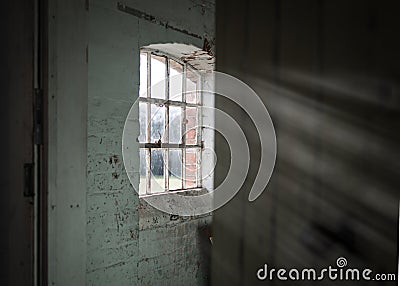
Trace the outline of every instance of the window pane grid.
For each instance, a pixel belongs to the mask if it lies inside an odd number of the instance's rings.
[[[188,190],[201,188],[201,155],[203,146],[201,142],[201,109],[202,101],[200,89],[201,81],[194,76],[198,74],[185,64],[181,64],[165,56],[156,55],[151,52],[141,53],[145,56],[147,67],[147,79],[140,82],[146,82],[147,88],[146,96],[140,96],[141,108],[146,107],[146,115],[139,118],[146,121],[146,134],[141,134],[140,149],[144,151],[144,156],[140,155],[141,161],[145,155],[146,182],[145,195],[150,195],[172,191]],[[170,138],[170,122],[172,125],[170,114],[171,108],[174,108],[174,118],[179,118],[180,126],[175,133],[180,134],[180,141]],[[177,82],[182,85],[181,88],[175,86],[171,95],[171,74],[182,67],[182,81],[178,78]],[[154,81],[161,79],[160,70],[160,62],[164,63],[165,77],[165,84],[158,84],[161,88],[151,88]],[[177,90],[182,94],[181,98],[174,96]],[[171,157],[174,151],[178,152],[180,155],[175,154]],[[175,114],[180,109],[180,116]],[[159,65],[155,69],[152,64]],[[179,160],[181,165],[177,166]],[[145,136],[146,141],[142,142]],[[190,137],[187,136],[190,131]],[[140,194],[144,195],[142,190]]]
[[[195,147],[193,148],[142,148],[147,154],[151,161],[146,161],[146,171],[151,171],[150,176],[148,173],[150,180],[150,185],[153,185],[153,193],[155,188],[160,193],[160,188],[164,188],[165,179],[167,180],[169,185],[170,173],[174,176],[185,182],[185,188],[181,188],[184,189],[197,188],[201,187],[200,180],[199,181],[200,161],[201,147]],[[179,151],[179,155],[173,162],[168,159],[170,154],[169,153],[175,151]],[[177,168],[176,165],[177,162],[182,160],[183,156],[185,160],[185,165],[181,165],[182,167]],[[169,161],[167,165],[165,163],[166,159]],[[151,194],[152,192],[148,193],[146,189],[146,194]],[[175,188],[176,190],[176,183],[174,183]],[[164,168],[168,165],[168,169]],[[181,171],[176,171],[178,168]],[[166,157],[165,154],[169,154]],[[169,158],[173,160],[173,157]]]

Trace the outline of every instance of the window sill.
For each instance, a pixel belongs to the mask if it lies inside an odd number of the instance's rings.
[[[151,194],[147,194],[139,195],[139,198],[143,198],[157,196],[175,194],[180,194],[190,196],[195,196],[204,194],[209,192],[207,189],[203,188],[186,188],[188,189],[183,189],[173,190],[166,192],[162,192]]]

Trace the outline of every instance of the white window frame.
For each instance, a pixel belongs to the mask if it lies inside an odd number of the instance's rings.
[[[189,64],[167,53],[145,48],[140,49],[140,55],[147,54],[147,78],[146,97],[139,97],[139,103],[147,103],[146,118],[146,142],[139,142],[140,150],[145,150],[146,164],[146,190],[145,194],[138,194],[141,197],[188,191],[200,191],[203,189],[202,174],[202,151],[204,147],[204,141],[202,141],[202,121],[203,113],[202,108],[203,104],[202,83],[201,73]],[[151,56],[165,57],[166,72],[165,76],[166,80],[165,89],[165,93],[166,99],[151,98]],[[164,172],[164,192],[152,192],[151,185],[151,149],[163,150]],[[182,150],[182,172],[181,176],[182,188],[178,189],[170,190],[169,185],[169,177],[168,173],[169,167],[169,149],[178,150]],[[164,133],[163,142],[151,142],[151,104],[161,105],[165,107]],[[182,101],[169,100],[170,76],[170,63],[169,59],[181,64],[183,68],[182,91]],[[181,118],[181,143],[169,143],[169,106],[182,107]],[[195,107],[197,110],[196,144],[186,144],[184,135],[186,132],[186,107]],[[186,176],[185,172],[186,160],[186,150],[193,147],[196,151],[196,180],[197,186],[188,188],[186,185]],[[196,92],[200,99],[193,103],[186,103],[186,89],[187,69],[199,76],[199,86],[197,86]]]

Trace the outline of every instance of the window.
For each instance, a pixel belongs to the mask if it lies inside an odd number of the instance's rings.
[[[151,50],[142,50],[140,56],[139,118],[140,130],[139,138],[140,150],[140,172],[139,195],[142,196],[190,190],[202,190],[201,162],[203,145],[201,124],[202,116],[202,110],[201,75],[192,66],[168,55]]]

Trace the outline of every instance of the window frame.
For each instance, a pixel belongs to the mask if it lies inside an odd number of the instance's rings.
[[[147,77],[146,97],[139,96],[139,102],[147,104],[146,111],[146,138],[145,143],[139,141],[139,150],[145,150],[145,156],[146,172],[145,179],[146,181],[144,194],[139,192],[139,197],[151,196],[190,191],[199,191],[203,190],[202,174],[202,152],[204,148],[204,142],[202,138],[203,97],[202,86],[203,84],[201,74],[197,69],[188,63],[167,53],[152,49],[146,48],[140,48],[140,57],[145,53],[147,57],[147,65],[146,69]],[[165,58],[165,76],[166,80],[165,89],[165,99],[155,98],[151,98],[151,61],[152,55]],[[151,183],[152,179],[151,164],[151,150],[163,150],[163,165],[164,186],[164,192],[152,192]],[[151,143],[151,105],[165,106],[164,131],[164,141]],[[181,188],[170,190],[169,181],[169,151],[172,150],[181,150],[182,155],[181,162]],[[179,101],[170,99],[170,59],[183,66],[182,67],[183,72],[182,81],[182,97]],[[181,143],[169,143],[169,112],[170,106],[181,108]],[[190,187],[186,186],[186,149],[196,149],[196,187]],[[187,123],[186,110],[187,107],[195,107],[197,111],[196,144],[186,144]],[[196,103],[190,103],[186,102],[186,96],[187,92],[186,85],[188,69],[200,78],[196,88]]]

